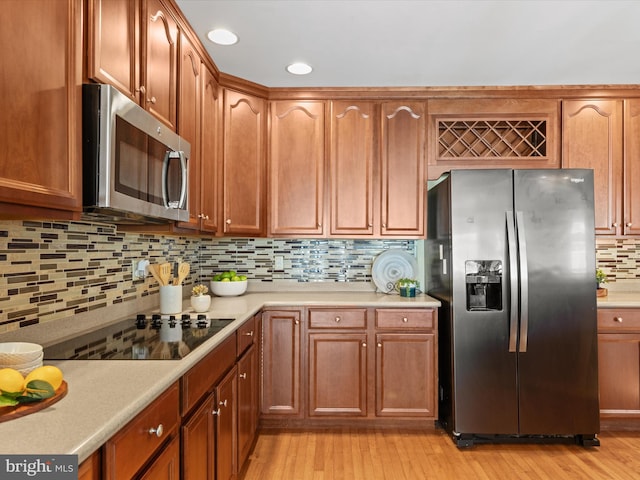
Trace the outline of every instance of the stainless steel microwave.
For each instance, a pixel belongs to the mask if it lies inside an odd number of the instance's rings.
[[[100,84],[84,84],[83,89],[83,204],[84,216],[93,219],[123,224],[163,223],[169,221],[188,221],[188,172],[190,145],[168,127],[112,86]]]

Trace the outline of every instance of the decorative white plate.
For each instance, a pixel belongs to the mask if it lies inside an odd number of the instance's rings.
[[[416,258],[406,251],[396,249],[392,249],[379,254],[374,261],[372,268],[372,278],[378,290],[384,293],[393,293],[395,290],[395,283],[402,278],[408,278],[417,279],[418,273],[418,266]]]

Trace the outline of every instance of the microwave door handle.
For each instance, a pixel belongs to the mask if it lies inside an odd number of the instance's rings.
[[[168,174],[170,155],[171,152],[167,150],[165,154],[163,162],[162,175],[162,191],[163,201],[165,208],[169,208],[168,189]]]
[[[178,153],[180,160],[181,165],[182,181],[180,197],[179,206],[178,208],[182,209],[186,207],[186,201],[188,186],[188,179],[187,160],[185,155],[183,151],[179,151]]]

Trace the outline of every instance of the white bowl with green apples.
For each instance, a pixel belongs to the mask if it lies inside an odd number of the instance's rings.
[[[247,277],[244,275],[239,275],[236,271],[230,270],[215,275],[210,282],[210,289],[213,294],[219,296],[236,296],[244,294],[246,292],[248,284]]]

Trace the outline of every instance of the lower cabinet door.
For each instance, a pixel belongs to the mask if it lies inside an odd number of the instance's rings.
[[[175,436],[165,448],[158,458],[157,458],[140,478],[142,480],[178,480],[180,477],[180,444],[179,437]]]
[[[604,333],[598,335],[599,375],[600,413],[606,416],[624,417],[631,416],[640,417],[640,333]]]
[[[309,406],[309,416],[345,415],[350,416],[365,416],[367,412],[367,337],[364,333],[309,333],[309,374],[308,378]]]
[[[238,443],[238,469],[241,470],[243,465],[247,458],[251,449],[256,434],[258,421],[258,401],[259,377],[257,348],[254,344],[242,357],[238,362]]]
[[[435,417],[436,390],[435,371],[435,334],[420,333],[404,334],[389,333],[376,335],[376,416],[396,416]]]
[[[181,429],[183,446],[182,449],[182,464],[183,480],[214,480],[215,447],[214,426],[214,394],[209,394],[203,403],[183,425]]]
[[[220,382],[215,389],[216,407],[216,422],[215,426],[216,438],[216,465],[215,469],[216,473],[215,480],[227,480],[234,479],[237,473],[237,412],[236,408],[237,400],[237,367],[234,367]]]

